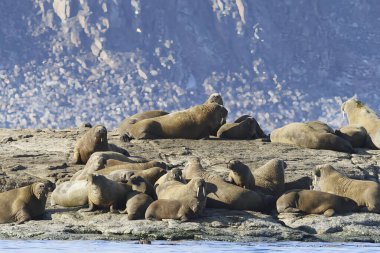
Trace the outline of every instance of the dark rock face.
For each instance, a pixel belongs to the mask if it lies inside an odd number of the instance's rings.
[[[221,92],[231,116],[231,120],[242,114],[253,114],[267,131],[290,122],[317,119],[326,121],[335,126],[342,125],[342,119],[338,116],[340,104],[343,100],[356,94],[375,110],[379,110],[379,87],[377,81],[380,75],[378,45],[380,34],[378,27],[378,16],[380,5],[377,1],[329,0],[316,1],[236,0],[149,1],[143,0],[119,1],[85,0],[31,0],[21,1],[5,0],[0,2],[0,90],[0,127],[65,127],[79,125],[84,122],[101,123],[112,129],[127,115],[148,109],[179,110],[204,101],[210,93]]]

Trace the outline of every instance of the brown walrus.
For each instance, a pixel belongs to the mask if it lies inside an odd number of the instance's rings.
[[[130,132],[132,137],[136,139],[148,139],[171,138],[198,139],[207,138],[218,130],[220,126],[224,124],[227,116],[228,112],[224,107],[216,103],[209,103],[195,106],[183,111],[175,112],[162,116],[150,119],[145,119],[138,122],[132,126]]]
[[[0,223],[6,223],[15,222],[18,224],[20,224],[33,219],[37,219],[43,216],[45,212],[45,208],[47,197],[49,190],[49,185],[46,183],[37,182],[30,185],[0,193]]]
[[[154,184],[154,186],[156,189],[158,185],[165,183],[165,182],[174,180],[176,181],[183,182],[182,171],[181,169],[177,168],[173,168],[164,175],[159,178]]]
[[[351,199],[333,194],[328,193],[319,191],[307,190],[292,190],[284,194],[277,200],[276,205],[278,213],[297,212],[303,212],[309,214],[323,214],[328,217],[332,216],[336,213],[343,213],[356,211],[358,208],[357,204]]]
[[[134,191],[129,193],[128,192],[126,206],[125,210],[120,212],[120,213],[124,214],[128,214],[128,220],[131,220],[144,219],[147,208],[150,206],[153,201],[152,197],[147,194],[139,192]]]
[[[229,170],[231,170],[228,176],[228,182],[232,183],[236,185],[247,189],[254,190],[255,188],[255,180],[253,176],[252,172],[248,166],[237,160],[233,160],[229,162],[227,166]]]
[[[176,200],[170,199],[159,199],[155,201],[150,205],[146,211],[145,216],[146,219],[150,220],[157,219],[155,220],[170,219],[174,219],[183,221],[187,221],[191,219],[196,217],[199,213],[201,208],[201,204],[200,204],[198,199],[193,198],[191,199]]]
[[[80,137],[75,146],[74,151],[72,162],[75,164],[85,164],[93,153],[99,151],[113,151],[121,153],[126,156],[129,156],[129,153],[127,151],[112,144],[108,145],[107,133],[107,129],[101,125],[97,125],[87,131],[84,135]]]
[[[193,177],[187,184],[174,180],[168,181],[161,184],[156,187],[156,192],[158,199],[174,199],[193,198],[197,198],[200,200],[206,199],[206,183],[203,178],[197,177]]]
[[[229,181],[241,187],[262,192],[264,194],[268,195],[279,196],[283,193],[284,189],[284,171],[286,167],[286,163],[282,160],[276,159],[272,159],[264,165],[259,168],[255,170],[250,168],[238,160],[234,160],[230,162],[227,166],[231,171],[228,177]]]
[[[106,167],[109,160],[117,160],[121,162],[130,163],[139,163],[148,162],[148,160],[144,158],[141,157],[131,156],[128,157],[120,153],[115,152],[111,151],[105,151],[101,152],[96,152],[91,155],[89,160],[87,162],[83,170],[78,171],[74,174],[70,180],[70,181],[79,180],[86,180],[88,174],[91,174],[97,171]]]
[[[349,198],[355,201],[359,207],[364,207],[370,212],[380,213],[380,185],[377,183],[372,181],[351,179],[336,170],[330,165],[321,165],[316,167],[314,171],[315,180],[314,183],[315,189],[345,197]]]
[[[254,136],[256,131],[255,128],[254,120],[251,118],[246,118],[246,119],[238,123],[227,123],[221,126],[217,132],[217,136],[218,138],[231,139],[245,140],[250,139]]]
[[[284,192],[285,192],[296,189],[307,189],[307,190],[311,189],[313,180],[309,177],[307,176],[305,176],[289,182],[285,182],[284,188]]]
[[[364,127],[352,125],[348,125],[350,126],[345,126],[340,128],[340,129],[335,131],[335,134],[340,137],[341,137],[349,142],[355,148],[357,148],[366,147],[368,142],[371,141],[367,138],[369,138],[368,134]]]
[[[243,210],[264,211],[274,202],[274,198],[271,196],[267,196],[257,192],[246,189],[240,187],[226,182],[219,176],[208,172],[201,166],[199,158],[195,157],[189,159],[183,174],[185,179],[189,180],[196,177],[202,177],[206,182],[207,201],[206,206],[210,208],[222,208],[238,210]]]
[[[121,124],[119,126],[118,130],[120,137],[121,141],[128,141],[131,139],[130,134],[130,129],[132,125],[144,119],[148,119],[157,117],[169,114],[169,113],[164,111],[158,110],[154,110],[150,111],[147,111],[135,114],[129,117],[125,118]]]
[[[103,174],[108,178],[117,181],[121,182],[126,181],[133,175],[137,175],[142,177],[143,178],[151,184],[154,185],[158,179],[164,175],[165,175],[166,172],[167,171],[159,167],[154,167],[144,170],[133,171],[129,170],[119,170],[113,171],[108,174]]]
[[[253,136],[251,137],[252,139],[265,138],[265,139],[268,138],[268,135],[266,135],[254,117],[249,115],[244,115],[242,116],[241,116],[234,121],[234,123],[239,123],[249,118],[253,119],[255,127],[255,132]]]
[[[155,199],[156,199],[156,195],[155,190],[153,187],[153,185],[142,177],[137,175],[132,175],[128,181],[131,185],[132,186],[132,190],[137,192],[144,193],[150,196]]]
[[[121,170],[131,170],[129,171],[145,170],[154,167],[159,167],[164,169],[168,168],[167,167],[166,163],[158,161],[148,161],[150,162],[140,163],[127,163],[120,165],[116,165],[108,167],[105,168],[97,171],[98,174],[106,175],[114,171]]]
[[[375,148],[380,149],[380,119],[378,115],[371,109],[366,105],[357,99],[351,98],[342,104],[341,109],[347,116],[349,125],[356,125],[361,126],[365,128],[369,136],[366,146],[370,148]]]
[[[52,192],[51,197],[51,206],[58,205],[65,207],[70,207],[83,206],[88,204],[87,184],[87,180],[79,180],[77,181],[69,181],[63,182],[57,185],[56,189]]]
[[[342,152],[353,153],[354,150],[350,143],[342,138],[330,132],[330,127],[323,123],[314,121],[315,122],[303,123],[291,123],[281,128],[275,129],[270,135],[271,142],[278,143],[282,143],[296,145],[304,148],[333,150]]]
[[[252,172],[255,179],[255,188],[263,193],[267,195],[279,196],[283,193],[284,189],[285,179],[285,174],[284,170],[286,169],[287,165],[283,160],[277,159],[272,159],[262,166]]]
[[[113,181],[101,175],[93,174],[89,174],[87,180],[87,188],[89,208],[85,209],[81,209],[82,212],[88,212],[93,211],[98,208],[109,208],[110,212],[113,213],[117,211],[125,208],[127,198],[127,194],[132,191],[131,186],[123,183]]]

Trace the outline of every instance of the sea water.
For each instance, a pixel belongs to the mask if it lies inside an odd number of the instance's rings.
[[[57,252],[61,252],[65,253],[74,252],[84,253],[89,252],[93,253],[98,252],[104,253],[109,252],[115,253],[118,252],[133,252],[142,253],[161,252],[165,253],[176,252],[186,253],[187,252],[207,253],[224,252],[253,252],[257,253],[264,252],[279,252],[306,253],[316,252],[320,253],[341,252],[380,252],[380,244],[368,243],[318,243],[300,242],[252,243],[219,242],[215,241],[154,241],[150,244],[141,244],[131,241],[80,240],[67,241],[39,240],[0,240],[0,252],[30,252],[34,253]]]

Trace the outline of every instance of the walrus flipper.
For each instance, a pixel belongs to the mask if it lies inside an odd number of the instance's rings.
[[[21,209],[16,215],[16,224],[22,224],[27,221],[31,220],[31,216],[30,215],[25,208]]]
[[[327,209],[324,213],[324,214],[326,217],[330,217],[334,215],[335,214],[335,210],[333,209]]]

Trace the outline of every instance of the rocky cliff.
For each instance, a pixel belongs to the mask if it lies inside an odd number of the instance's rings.
[[[375,109],[379,109],[379,87],[376,80],[380,77],[378,46],[379,37],[378,18],[380,3],[369,0],[357,1],[353,0],[319,1],[296,0],[290,1],[264,0],[180,0],[176,1],[116,0],[2,0],[0,6],[0,127],[22,128],[29,127],[72,127],[84,122],[101,123],[112,129],[127,115],[150,109],[178,110],[204,101],[211,92],[222,92],[231,120],[242,114],[253,114],[267,131],[290,122],[319,119],[335,126],[342,125],[343,119],[339,117],[339,104],[348,97],[356,95]]]
[[[128,221],[126,215],[97,212],[91,213],[79,213],[78,209],[53,207],[48,202],[46,214],[43,220],[31,221],[21,225],[7,224],[0,224],[0,238],[5,239],[134,239],[206,239],[230,241],[272,241],[287,240],[310,241],[357,241],[380,242],[380,233],[378,227],[380,223],[380,214],[358,213],[328,217],[321,215],[299,215],[291,214],[281,215],[244,211],[232,211],[220,209],[207,209],[204,216],[190,222],[180,222],[171,220],[157,221],[140,220],[136,221]],[[256,141],[198,140],[143,140],[121,143],[114,132],[110,132],[108,136],[110,141],[127,149],[131,154],[164,161],[172,167],[182,168],[190,156],[199,156],[205,169],[226,178],[228,173],[226,164],[232,159],[238,159],[251,167],[259,167],[272,158],[282,158],[288,165],[285,172],[286,181],[297,179],[303,176],[311,176],[312,170],[316,165],[328,163],[350,176],[356,178],[364,178],[380,167],[380,151],[357,149],[356,155],[324,150],[303,149],[287,145]],[[51,180],[55,182],[69,179],[73,174],[85,166],[69,164],[76,139],[87,129],[81,128],[59,130],[45,129],[28,129],[22,130],[0,129],[0,190],[3,191],[29,184],[42,178]]]

